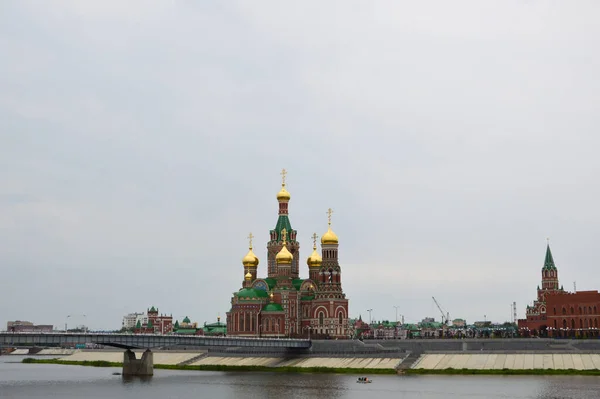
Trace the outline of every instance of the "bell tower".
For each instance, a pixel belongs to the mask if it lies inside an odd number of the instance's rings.
[[[284,237],[283,230],[286,232],[285,242],[287,249],[293,256],[292,262],[288,272],[286,264],[284,272],[286,276],[295,279],[299,278],[299,249],[300,245],[297,239],[297,231],[292,229],[288,214],[288,207],[291,196],[286,187],[286,178],[287,172],[284,168],[281,173],[282,178],[281,189],[276,196],[279,206],[277,223],[274,229],[270,231],[270,240],[267,244],[267,259],[268,277],[273,278],[277,278],[280,274],[276,260],[276,256],[282,249],[284,245]]]

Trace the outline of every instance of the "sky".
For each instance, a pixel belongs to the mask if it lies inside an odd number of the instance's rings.
[[[201,324],[225,317],[233,293],[242,286],[248,232],[252,232],[261,275],[266,275],[266,243],[276,222],[281,169],[286,168],[292,228],[297,229],[303,260],[312,252],[311,234],[327,231],[327,208],[333,208],[332,227],[338,236],[343,288],[350,301],[350,316],[394,320],[397,314],[412,322],[440,315],[432,300],[433,295],[453,319],[510,321],[514,301],[520,318],[537,293],[548,237],[564,289],[600,290],[597,243],[600,239],[600,131],[600,4],[596,1],[311,1],[54,1],[6,0],[0,6],[0,330],[8,320],[28,320],[38,324],[85,324],[94,329],[119,329],[123,315],[153,307],[180,320],[186,315]]]

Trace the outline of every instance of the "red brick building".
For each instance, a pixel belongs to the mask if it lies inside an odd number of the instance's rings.
[[[338,260],[338,238],[331,228],[331,210],[329,210],[329,228],[321,238],[321,256],[317,251],[316,234],[313,234],[313,253],[307,258],[308,278],[300,278],[300,245],[297,239],[297,231],[292,228],[288,215],[288,206],[291,194],[286,190],[284,169],[282,187],[277,196],[279,207],[278,219],[275,228],[269,232],[269,240],[267,244],[267,277],[261,278],[257,276],[258,259],[252,249],[252,235],[249,236],[250,242],[249,251],[242,261],[244,268],[244,279],[241,289],[232,296],[231,309],[227,314],[227,334],[238,336],[285,336],[296,337],[309,335],[313,336],[349,338],[348,313],[348,301],[342,289],[342,270]]]
[[[138,319],[138,321],[134,329],[133,328],[134,333],[143,334],[167,334],[173,332],[173,320],[172,315],[159,314],[158,309],[153,306],[147,310],[147,323],[142,324]]]
[[[537,288],[537,297],[532,306],[528,306],[526,310],[526,319],[518,320],[518,325],[521,332],[526,335],[538,335],[556,337],[593,337],[598,336],[600,317],[599,313],[600,307],[600,293],[596,291],[581,291],[572,293],[564,291],[563,286],[559,288],[558,271],[555,265],[551,251],[548,245],[542,273],[542,286]]]

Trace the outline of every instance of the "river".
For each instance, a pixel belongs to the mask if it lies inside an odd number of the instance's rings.
[[[34,364],[21,364],[22,356],[1,356],[0,361],[0,398],[53,398],[70,399],[93,398],[154,399],[202,398],[209,397],[224,399],[234,398],[255,399],[277,398],[302,399],[315,398],[372,399],[389,397],[407,399],[446,399],[450,398],[489,399],[499,398],[572,399],[587,399],[596,397],[600,391],[600,378],[587,376],[410,376],[373,375],[373,384],[357,384],[355,375],[233,372],[210,372],[155,370],[155,376],[146,381],[135,379],[126,381],[120,376],[113,376],[112,372],[120,372],[120,369]]]

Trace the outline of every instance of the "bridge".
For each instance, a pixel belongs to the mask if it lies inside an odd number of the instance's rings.
[[[259,347],[301,349],[310,349],[311,341],[306,339],[225,337],[163,335],[145,334],[93,333],[63,333],[59,332],[45,333],[30,333],[0,332],[0,345],[9,346],[25,346],[29,345],[40,346],[73,346],[79,344],[95,344],[126,349],[144,349],[177,346],[216,346],[239,347]]]
[[[182,336],[174,335],[87,333],[26,333],[0,332],[0,346],[74,346],[78,344],[95,344],[125,349],[123,361],[123,375],[132,376],[153,376],[153,355],[150,348],[180,346],[204,346],[280,348],[290,350],[305,350],[311,348],[311,341],[303,339],[288,339],[232,337]],[[141,358],[137,359],[135,353],[130,349],[140,349],[147,348]]]

